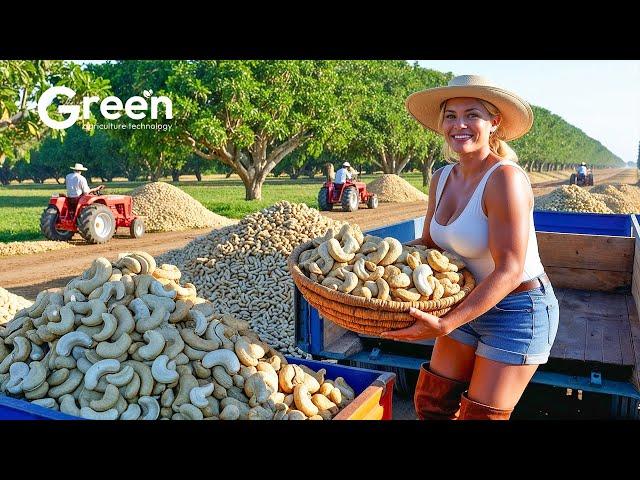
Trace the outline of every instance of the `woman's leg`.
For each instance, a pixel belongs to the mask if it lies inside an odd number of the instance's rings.
[[[476,347],[465,344],[446,336],[441,336],[436,339],[433,350],[429,367],[430,371],[444,377],[455,380],[468,383],[470,382],[474,370],[475,354]]]
[[[452,420],[458,417],[461,395],[467,387],[473,371],[473,364],[475,357],[475,348],[447,337],[440,337],[436,340],[430,363],[427,368],[426,363],[421,366],[420,372],[414,396],[414,404],[419,419],[440,420]]]
[[[460,414],[460,419],[508,419],[539,365],[517,365],[501,363],[484,357],[477,356],[475,362],[468,393],[463,398],[463,404]]]

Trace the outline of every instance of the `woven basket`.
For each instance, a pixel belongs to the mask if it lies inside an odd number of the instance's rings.
[[[288,259],[288,267],[296,285],[309,304],[316,308],[323,317],[349,330],[364,334],[378,334],[385,331],[400,329],[411,326],[417,320],[407,312],[413,307],[436,316],[441,316],[448,312],[467,295],[475,286],[475,279],[466,269],[461,272],[464,276],[464,286],[457,294],[437,300],[410,302],[401,302],[390,300],[368,299],[344,293],[331,289],[313,281],[304,274],[298,265],[298,260],[301,253],[314,245],[311,241],[302,244],[295,248]]]

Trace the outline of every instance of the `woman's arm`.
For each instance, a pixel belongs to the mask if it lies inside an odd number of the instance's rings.
[[[422,236],[411,241],[405,243],[405,245],[424,245],[430,248],[436,248],[437,246],[433,241],[431,237],[429,228],[435,209],[435,199],[438,182],[442,171],[444,167],[442,167],[434,173],[429,185],[428,205],[423,228]]]
[[[438,317],[416,309],[411,309],[410,314],[418,320],[408,328],[382,333],[383,338],[412,341],[438,337],[449,333],[455,329],[487,312],[521,283],[526,254],[529,231],[529,211],[533,204],[533,194],[527,180],[519,169],[501,166],[490,177],[485,190],[485,202],[489,224],[489,248],[495,264],[495,270],[476,286],[460,305],[442,317]]]

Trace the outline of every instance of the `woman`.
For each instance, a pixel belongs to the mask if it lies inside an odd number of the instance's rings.
[[[516,163],[518,157],[505,142],[523,136],[533,125],[533,112],[526,101],[479,76],[465,75],[451,79],[447,87],[429,89],[409,95],[406,105],[410,113],[424,126],[445,136],[447,154],[458,158],[458,162],[439,169],[433,177],[422,237],[411,242],[449,251],[460,256],[476,280],[476,288],[455,308],[441,318],[414,309],[409,313],[417,319],[411,327],[383,333],[384,338],[409,341],[436,338],[430,363],[422,365],[413,402],[420,419],[508,419],[539,364],[546,363],[557,331],[559,316],[558,303],[539,257],[533,219],[534,198],[528,176]]]

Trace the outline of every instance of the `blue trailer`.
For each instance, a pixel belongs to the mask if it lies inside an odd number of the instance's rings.
[[[535,211],[534,218],[540,256],[560,302],[560,325],[548,363],[539,367],[514,413],[514,419],[521,411],[521,417],[566,417],[578,410],[582,418],[640,418],[640,325],[638,314],[640,303],[640,229],[635,215],[550,212]],[[320,317],[316,309],[310,306],[296,288],[296,345],[315,359],[333,359],[342,364],[391,371],[397,374],[396,388],[399,395],[412,395],[420,364],[429,358],[435,341],[395,342],[346,330]],[[421,236],[424,221],[423,217],[367,231],[380,237],[390,236],[405,242]]]

